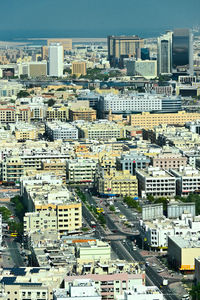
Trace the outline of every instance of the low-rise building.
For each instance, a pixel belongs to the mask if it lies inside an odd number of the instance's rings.
[[[117,295],[122,295],[124,290],[130,289],[130,290],[134,288],[134,286],[143,285],[145,280],[145,274],[141,274],[140,272],[135,272],[133,267],[132,272],[123,273],[103,274],[91,274],[75,276],[69,276],[65,277],[65,287],[68,288],[71,283],[75,280],[88,279],[92,280],[95,282],[95,286],[100,293],[102,299],[115,299]]]
[[[31,98],[30,97],[26,98],[20,98],[16,100],[16,104],[19,105],[26,105],[30,108],[31,114],[31,121],[43,121],[46,117],[47,104],[44,103],[45,98],[36,96]]]
[[[177,178],[176,182],[177,186],[177,194],[179,195],[186,196],[190,193],[192,193],[200,191],[200,171],[192,167],[188,166],[189,167],[180,167],[178,171],[173,169],[170,170],[173,175]]]
[[[69,112],[69,108],[63,105],[59,105],[57,104],[52,107],[48,107],[46,111],[46,120],[49,121],[55,121],[57,120],[66,122],[68,120]]]
[[[191,202],[173,201],[169,201],[171,202],[167,203],[167,217],[170,218],[178,218],[182,216],[182,214],[188,213],[193,217],[195,217],[196,213],[196,211],[195,202]]]
[[[67,160],[66,165],[66,171],[67,181],[70,183],[90,183],[94,182],[94,177],[96,173],[97,167],[97,162],[93,161],[95,160],[87,159],[83,159],[79,158],[77,159],[71,160]]]
[[[163,216],[163,204],[161,204],[157,203],[159,204],[154,204],[142,205],[142,220],[144,221],[151,220],[155,219],[160,218]]]
[[[174,197],[176,194],[176,180],[174,176],[169,172],[165,170],[158,168],[149,167],[149,168],[145,170],[139,169],[136,170],[136,174],[138,181],[139,192],[142,197],[147,197],[145,196],[151,195],[155,197],[163,197],[161,196],[168,197]]]
[[[127,75],[130,76],[141,76],[145,78],[146,79],[152,79],[157,77],[157,61],[155,60],[145,60],[125,59],[125,62],[127,70]]]
[[[142,286],[136,286],[131,290],[126,290],[122,296],[121,295],[116,297],[117,300],[136,300],[134,299],[141,300],[164,300],[164,297],[162,293],[158,288],[157,286],[146,286],[140,285]]]
[[[8,157],[3,160],[2,163],[2,179],[3,181],[12,182],[19,182],[22,175],[23,177],[24,173],[24,164],[20,157],[18,156],[11,156],[13,157]]]
[[[181,167],[185,167],[187,164],[187,157],[180,155],[182,154],[170,153],[161,153],[156,156],[157,157],[152,157],[151,160],[153,167],[157,167],[162,168],[167,170],[172,169],[178,169]]]
[[[125,197],[125,196],[136,197],[138,196],[138,184],[136,176],[129,174],[131,173],[127,170],[123,171],[113,171],[109,173],[102,173],[100,177],[97,180],[97,188],[99,193],[104,196],[115,195]]]
[[[117,124],[113,122],[109,122],[106,120],[100,120],[102,121],[98,121],[90,123],[82,123],[77,124],[78,130],[79,128],[79,137],[82,138],[93,140],[104,140],[104,141],[113,139],[114,138],[123,138],[124,136],[124,131],[122,127]]]
[[[78,138],[78,129],[74,126],[71,124],[67,123],[63,123],[59,121],[55,121],[57,122],[47,122],[45,126],[45,132],[48,138],[52,141],[59,139],[66,140],[77,140]]]
[[[52,271],[48,268],[12,268],[5,270],[1,273],[1,279],[0,283],[4,288],[4,293],[7,297],[2,299],[16,300],[29,299],[34,299],[53,300],[53,289],[59,288],[67,271],[67,268],[54,268]]]
[[[184,126],[186,122],[193,121],[199,119],[200,119],[200,114],[195,112],[193,113],[189,113],[185,111],[179,111],[176,113],[168,113],[160,114],[156,113],[144,112],[140,114],[132,114],[130,117],[130,124],[135,127],[138,127],[144,129],[150,129],[161,124],[176,125],[180,125]]]
[[[64,234],[71,231],[75,231],[79,230],[82,226],[82,206],[80,201],[71,193],[69,191],[66,186],[62,185],[62,179],[57,181],[54,185],[50,184],[50,181],[44,184],[44,180],[40,180],[34,179],[26,180],[26,176],[22,181],[22,195],[25,202],[30,213],[31,212],[36,212],[47,211],[45,212],[53,211],[56,213],[57,221],[57,226],[59,234]],[[48,221],[51,222],[51,220]]]
[[[70,284],[69,283],[68,289],[56,289],[54,292],[54,300],[82,300],[87,299],[96,300],[100,300],[102,299],[100,294],[97,290],[93,281],[89,279],[84,279],[78,280],[79,279],[75,280]]]
[[[117,169],[120,170],[129,170],[132,175],[135,175],[136,173],[136,169],[144,169],[149,166],[150,160],[148,157],[138,152],[134,151],[130,151],[130,153],[124,154],[122,154],[120,158],[116,158]]]
[[[15,133],[16,139],[20,141],[31,140],[37,140],[38,138],[38,131],[37,127],[32,124],[22,123],[17,123],[15,127]]]
[[[72,75],[80,76],[82,75],[86,75],[87,72],[86,67],[86,62],[82,61],[76,61],[72,62]]]
[[[55,211],[49,211],[43,210],[45,211],[41,211],[25,213],[24,220],[24,235],[27,235],[37,231],[53,231],[57,232],[58,230],[58,222],[57,224],[58,219]]]
[[[17,96],[18,93],[23,89],[23,85],[21,83],[5,80],[1,80],[0,83],[0,97],[10,97]]]
[[[197,236],[192,238],[188,236],[186,237],[175,236],[171,237],[172,236],[168,237],[168,260],[171,265],[175,268],[181,271],[194,271],[195,269],[195,258],[199,256],[200,250],[200,243]]]
[[[69,111],[69,120],[71,121],[82,120],[90,122],[92,122],[96,120],[96,111],[93,109],[89,107],[80,107],[76,109],[74,108],[70,108]]]
[[[18,107],[12,106],[0,106],[0,122],[3,123],[8,123],[23,122],[30,123],[31,112],[29,107],[25,106],[16,106]]]
[[[66,160],[64,159],[49,159],[45,160],[45,158],[42,162],[41,166],[42,170],[46,171],[47,172],[52,172],[57,175],[62,177],[63,183],[66,183]]]
[[[151,249],[158,249],[163,250],[169,248],[168,241],[168,237],[179,236],[180,238],[189,237],[192,239],[200,232],[200,221],[199,217],[192,218],[191,214],[182,214],[181,219],[168,219],[164,217],[158,219],[145,221],[141,220],[140,223],[140,229],[142,237],[146,240]]]
[[[100,257],[103,260],[110,260],[111,258],[111,247],[108,243],[97,240],[95,241],[88,241],[84,243],[76,243],[76,257],[80,258],[80,260],[99,260]]]

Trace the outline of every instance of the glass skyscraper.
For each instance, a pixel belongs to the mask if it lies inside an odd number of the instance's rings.
[[[172,70],[171,65],[172,67],[172,60],[171,56],[172,52],[172,32],[167,32],[167,33],[158,38],[157,45],[158,54],[157,61],[158,65],[157,67],[158,71],[158,75],[171,74]]]
[[[188,29],[175,29],[172,36],[172,72],[176,74],[177,73],[181,75],[182,74],[186,74],[192,75],[193,73],[193,37],[191,31]]]

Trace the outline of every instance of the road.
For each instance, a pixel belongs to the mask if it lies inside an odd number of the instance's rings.
[[[12,263],[12,266],[17,267],[24,267],[25,265],[23,260],[20,254],[19,250],[17,246],[17,241],[16,243],[15,239],[11,238],[5,238],[5,243],[9,252],[10,256],[12,260],[12,262],[10,262],[10,266]]]
[[[123,243],[119,241],[111,241],[111,246],[113,250],[118,256],[120,259],[124,259],[128,261],[136,261],[140,263],[145,267],[145,259],[138,250],[133,250],[133,243],[129,240],[125,240]],[[161,290],[164,295],[165,299],[170,300],[179,300],[180,298],[175,295],[168,286],[162,286],[163,279],[151,266],[146,266],[145,268],[147,284],[152,285],[152,284],[156,286]],[[136,228],[139,229],[139,225],[135,215],[134,215],[132,210],[125,208],[123,204],[119,202],[116,204],[120,210],[127,218],[129,220],[134,223]],[[110,215],[107,214],[105,215],[107,227],[111,230],[115,229],[118,230],[120,229],[112,219]],[[95,200],[90,193],[86,192],[85,193],[88,202],[92,205],[96,205],[97,204]],[[96,234],[102,238],[105,233],[104,229],[99,232],[99,225],[97,225],[96,230]],[[88,211],[85,207],[85,211],[83,208],[83,214],[84,218],[88,219],[87,212]],[[92,215],[94,221],[96,221]]]

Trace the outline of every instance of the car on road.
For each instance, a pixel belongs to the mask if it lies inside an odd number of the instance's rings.
[[[156,267],[157,266],[154,262],[154,264],[152,264],[152,267]]]

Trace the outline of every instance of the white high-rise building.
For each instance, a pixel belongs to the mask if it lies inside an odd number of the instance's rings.
[[[49,75],[52,76],[62,77],[63,75],[63,47],[61,44],[57,43],[51,43],[48,49],[49,61]]]
[[[158,69],[158,75],[163,74],[171,74],[172,70],[172,36],[173,32],[170,32],[170,31],[158,38],[157,43],[158,55],[157,60],[158,66],[157,71]]]

